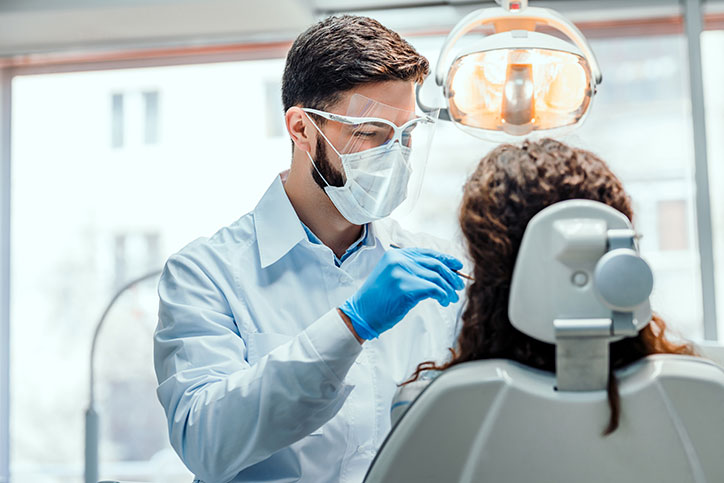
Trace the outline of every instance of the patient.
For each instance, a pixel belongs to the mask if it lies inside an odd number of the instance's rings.
[[[460,224],[474,268],[474,281],[467,289],[468,302],[462,317],[462,328],[451,361],[440,365],[430,361],[420,364],[410,380],[399,392],[392,410],[394,420],[396,404],[403,407],[430,382],[425,378],[438,371],[467,361],[500,358],[512,360],[537,369],[555,372],[555,346],[534,339],[515,329],[508,319],[508,301],[514,265],[526,226],[533,216],[548,206],[560,201],[572,199],[588,199],[604,203],[620,211],[632,220],[631,202],[620,181],[602,160],[588,151],[570,147],[551,138],[535,142],[526,141],[520,146],[506,144],[497,147],[481,160],[477,168],[465,185],[460,214]],[[651,354],[666,353],[695,355],[689,343],[675,343],[666,339],[666,323],[655,314],[653,320],[635,337],[625,338],[610,345],[610,366],[608,389],[610,419],[604,435],[610,434],[619,426],[620,404],[616,380],[613,371]]]

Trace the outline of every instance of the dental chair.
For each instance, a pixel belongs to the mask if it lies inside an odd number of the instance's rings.
[[[616,371],[621,403],[619,428],[607,437],[602,435],[610,416],[606,388],[609,364],[609,343],[638,334],[652,319],[648,300],[653,284],[652,272],[638,254],[636,236],[626,216],[605,205],[587,200],[569,200],[550,206],[532,218],[524,235],[511,284],[509,319],[516,328],[534,338],[556,345],[556,374],[545,372],[508,360],[483,360],[463,363],[443,372],[422,392],[392,429],[366,475],[365,482],[724,482],[724,368],[703,358],[675,355],[653,355]]]

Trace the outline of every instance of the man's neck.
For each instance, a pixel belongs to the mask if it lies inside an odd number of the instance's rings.
[[[293,166],[284,185],[288,197],[300,220],[318,237],[320,241],[330,248],[339,259],[353,243],[361,236],[362,226],[349,223],[336,209],[326,194],[312,179],[310,174],[303,169]]]

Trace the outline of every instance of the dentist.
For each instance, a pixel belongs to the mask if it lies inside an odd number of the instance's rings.
[[[462,281],[456,272],[463,264],[450,254],[452,247],[431,237],[406,232],[386,217],[406,198],[416,162],[426,157],[434,117],[415,113],[414,87],[428,74],[428,62],[396,33],[366,17],[346,16],[325,19],[298,36],[286,58],[282,89],[286,126],[293,144],[291,169],[275,179],[254,210],[210,237],[196,240],[168,259],[159,286],[159,320],[154,339],[154,362],[159,385],[157,394],[166,412],[171,444],[199,482],[283,481],[334,482],[360,481],[389,430],[389,405],[396,388],[423,360],[444,359],[453,343]]]

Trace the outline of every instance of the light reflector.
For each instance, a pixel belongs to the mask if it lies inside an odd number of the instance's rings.
[[[445,91],[452,120],[464,126],[489,131],[501,131],[513,135],[524,135],[536,130],[549,130],[577,124],[586,113],[593,94],[589,68],[585,59],[575,53],[539,48],[529,49],[505,48],[466,54],[458,58],[453,62],[446,80]]]

